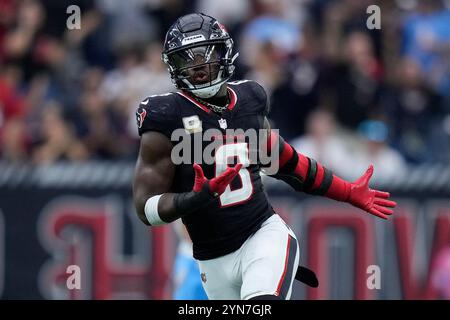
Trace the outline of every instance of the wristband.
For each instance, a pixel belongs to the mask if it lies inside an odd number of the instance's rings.
[[[158,213],[158,202],[162,195],[155,195],[157,196],[150,197],[146,202],[144,209],[145,215],[150,225],[155,226],[167,224],[160,217]]]

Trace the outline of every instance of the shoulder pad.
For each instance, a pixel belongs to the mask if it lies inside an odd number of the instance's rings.
[[[168,94],[151,96],[142,101],[136,111],[136,117],[138,132],[140,136],[147,131],[157,131],[162,133],[169,137],[170,139],[176,117],[176,108],[172,93]]]
[[[251,80],[241,80],[239,81],[231,82],[228,84],[240,86],[242,89],[246,91],[249,97],[257,102],[257,113],[262,115],[267,116],[270,110],[269,106],[270,106],[268,97],[265,90],[258,82]]]

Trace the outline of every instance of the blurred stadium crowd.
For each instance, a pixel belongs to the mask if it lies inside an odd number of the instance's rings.
[[[271,119],[284,137],[304,153],[309,155],[346,177],[359,176],[370,162],[375,164],[375,178],[384,179],[401,174],[408,165],[428,163],[450,163],[450,0],[388,0],[384,1],[352,0],[232,0],[222,1],[200,0],[131,0],[127,1],[89,0],[72,1],[0,0],[0,159],[5,162],[43,164],[65,161],[80,162],[93,159],[110,160],[134,160],[139,146],[134,112],[139,102],[147,96],[175,90],[160,58],[161,48],[166,30],[181,15],[196,11],[214,16],[226,26],[231,33],[240,52],[235,79],[254,79],[266,88],[271,98]],[[81,30],[68,30],[66,8],[75,3],[81,8]],[[365,24],[369,15],[366,10],[372,3],[381,7],[381,30],[369,30]]]

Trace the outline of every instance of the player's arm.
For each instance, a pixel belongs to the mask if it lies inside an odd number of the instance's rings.
[[[197,209],[209,203],[216,197],[223,193],[228,185],[237,174],[242,165],[238,164],[233,168],[229,167],[220,175],[210,180],[206,179],[203,173],[201,166],[194,164],[195,176],[194,186],[192,191],[183,193],[173,193],[169,192],[172,184],[175,172],[175,167],[171,159],[172,144],[166,136],[156,131],[148,131],[141,136],[140,148],[135,170],[133,185],[133,197],[136,210],[139,217],[146,225],[161,225],[172,222],[185,215],[193,213]]]
[[[145,206],[147,201],[151,198],[162,194],[158,202],[158,211],[162,218],[169,222],[174,217],[173,194],[168,192],[171,186],[175,170],[174,166],[170,158],[171,148],[171,143],[166,136],[153,130],[142,135],[140,143],[140,148],[134,174],[133,187],[133,198],[137,213],[140,218],[145,224],[150,225],[145,213]]]
[[[270,130],[269,121],[265,119],[265,127],[268,131],[267,148],[269,152],[278,152],[279,169],[277,174],[271,176],[284,181],[298,191],[302,191],[309,194],[324,196],[339,201],[347,202],[372,214],[384,219],[394,211],[391,209],[397,205],[394,201],[389,200],[390,194],[379,190],[370,189],[368,185],[373,172],[373,165],[369,167],[363,176],[362,176],[354,182],[349,182],[337,176],[324,166],[313,159],[306,156],[297,151],[280,136],[274,131]]]

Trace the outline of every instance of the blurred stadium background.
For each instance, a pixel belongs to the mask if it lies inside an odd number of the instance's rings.
[[[222,1],[200,0],[92,0],[72,1],[0,0],[0,299],[172,299],[181,284],[192,280],[188,290],[198,290],[199,278],[187,266],[174,268],[175,255],[189,254],[189,246],[179,245],[184,232],[177,226],[148,229],[136,218],[131,198],[131,182],[138,145],[134,113],[139,101],[149,95],[175,90],[159,57],[165,31],[180,15],[196,11],[207,13],[219,19],[230,31],[241,54],[237,62],[236,79],[247,78],[259,81],[270,94],[272,111],[270,117],[283,136],[300,151],[317,159],[348,180],[359,176],[371,162],[375,165],[374,184],[391,192],[399,204],[395,217],[385,222],[341,204],[315,197],[304,197],[273,181],[267,180],[267,189],[275,208],[293,227],[301,243],[301,263],[317,271],[321,284],[318,290],[295,284],[293,299],[450,299],[450,0],[385,0],[232,0]],[[77,4],[82,12],[81,30],[66,30],[67,6]],[[82,272],[81,290],[67,290],[67,265],[78,264]],[[366,8],[374,3],[381,7],[381,30],[368,30]],[[381,289],[369,290],[366,285],[367,268],[377,264],[381,270]]]

